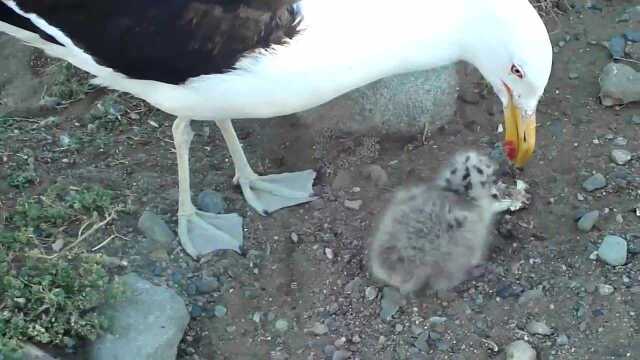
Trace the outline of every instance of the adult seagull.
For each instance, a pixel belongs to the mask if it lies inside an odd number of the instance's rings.
[[[94,75],[93,83],[132,94],[177,117],[172,128],[177,156],[179,179],[179,237],[185,250],[194,258],[217,249],[239,250],[242,243],[242,219],[236,214],[211,214],[197,210],[191,202],[189,171],[189,147],[193,136],[190,120],[214,121],[221,130],[235,167],[235,182],[239,184],[248,203],[261,214],[312,200],[313,171],[260,176],[251,169],[230,120],[241,118],[263,119],[293,113],[317,106],[358,87],[391,75],[427,69],[462,60],[474,64],[493,87],[504,106],[506,153],[516,166],[522,167],[532,155],[535,143],[536,107],[550,76],[552,53],[548,33],[540,17],[527,0],[305,0],[299,1],[195,0],[0,0],[0,30]]]

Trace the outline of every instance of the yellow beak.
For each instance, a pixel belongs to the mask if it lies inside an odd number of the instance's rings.
[[[535,148],[536,132],[536,120],[535,113],[530,115],[525,115],[523,111],[513,102],[511,91],[509,89],[509,100],[508,104],[504,110],[505,126],[505,142],[504,147],[507,157],[513,162],[516,167],[521,168],[527,163],[532,156]]]

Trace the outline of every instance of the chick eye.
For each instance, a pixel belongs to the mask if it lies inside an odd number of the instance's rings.
[[[511,73],[520,79],[523,79],[524,77],[524,73],[523,71],[518,65],[514,64],[511,67]]]

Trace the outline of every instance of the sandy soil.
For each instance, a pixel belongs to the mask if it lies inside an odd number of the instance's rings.
[[[99,90],[61,110],[48,110],[37,107],[41,92],[33,90],[35,84],[47,83],[47,74],[31,67],[28,55],[3,58],[1,112],[12,108],[12,115],[40,119],[56,115],[62,120],[33,134],[9,133],[0,178],[6,176],[16,153],[29,149],[38,155],[35,169],[40,181],[25,191],[29,195],[41,193],[51,184],[99,183],[117,193],[120,201],[131,203],[135,212],[121,215],[114,228],[130,240],[114,240],[100,251],[110,256],[127,260],[128,266],[113,271],[136,271],[153,281],[177,288],[189,304],[205,308],[204,314],[193,318],[180,348],[179,359],[330,359],[336,349],[351,352],[353,359],[491,359],[504,357],[504,346],[523,338],[536,348],[540,359],[599,359],[640,358],[640,262],[632,255],[625,266],[614,267],[590,258],[606,234],[618,234],[640,246],[640,219],[632,210],[640,201],[640,163],[637,157],[625,166],[613,165],[609,153],[616,147],[640,154],[640,127],[629,120],[640,113],[639,104],[604,109],[598,102],[598,73],[609,60],[607,48],[594,44],[639,25],[614,21],[633,1],[603,1],[603,11],[574,12],[548,21],[554,44],[565,43],[555,55],[551,82],[539,108],[538,144],[535,158],[522,173],[503,168],[500,179],[508,184],[518,178],[531,185],[532,202],[529,208],[498,219],[485,271],[446,294],[425,294],[409,300],[389,322],[380,319],[382,287],[371,280],[367,270],[367,242],[379,213],[397,186],[429,180],[452,153],[464,147],[489,152],[502,140],[496,130],[502,116],[497,98],[486,89],[477,72],[460,69],[462,92],[472,99],[459,101],[457,119],[444,127],[433,130],[424,146],[415,138],[392,138],[374,134],[347,134],[338,129],[311,132],[296,123],[296,116],[259,122],[240,121],[236,124],[254,169],[262,174],[317,168],[319,200],[262,217],[247,207],[238,188],[232,186],[233,169],[221,136],[212,124],[197,124],[191,159],[193,191],[214,190],[224,193],[229,209],[246,217],[248,257],[223,252],[196,264],[174,243],[169,251],[151,252],[135,224],[145,207],[162,215],[175,230],[177,203],[177,170],[171,140],[171,118],[123,95],[120,100],[129,109],[108,134],[86,131],[91,119],[86,115],[109,93]],[[203,295],[193,294],[189,286],[203,274],[220,277],[225,290]],[[603,214],[593,230],[585,234],[577,230],[575,217],[580,210],[600,210]],[[608,187],[591,193],[582,190],[581,182],[597,171],[608,179]],[[373,163],[387,172],[390,181],[381,187],[362,173]],[[59,135],[91,139],[75,149],[55,151]],[[10,209],[23,194],[3,184],[0,188],[3,205]],[[551,335],[532,335],[525,326],[533,319],[552,327]],[[26,52],[37,61],[40,55],[3,38],[2,49]],[[219,319],[207,311],[222,303],[229,312]],[[328,332],[319,336],[308,330],[317,322],[326,324]],[[356,211],[345,206],[344,200],[363,200],[363,206]],[[597,284],[613,285],[614,294],[600,295]],[[365,295],[365,289],[372,286],[381,292],[371,301]],[[274,326],[279,319],[287,320],[288,330],[280,333]],[[618,136],[629,140],[625,147],[612,144]]]

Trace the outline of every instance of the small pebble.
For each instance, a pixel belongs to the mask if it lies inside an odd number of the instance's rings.
[[[319,336],[327,334],[329,331],[328,326],[322,323],[317,322],[310,328],[305,331]]]
[[[579,78],[579,74],[574,72],[569,72],[568,77],[571,80],[575,80]]]
[[[447,318],[445,317],[434,316],[434,317],[429,318],[428,322],[433,325],[437,325],[445,323],[447,320]]]
[[[288,321],[284,319],[280,319],[276,321],[275,326],[276,330],[277,330],[280,332],[285,332],[288,330],[289,326]]]
[[[330,344],[329,344],[325,346],[323,350],[324,354],[328,357],[333,357],[334,354],[337,350],[335,346]]]
[[[198,195],[196,203],[197,206],[201,211],[217,214],[225,213],[226,205],[224,198],[220,193],[214,191],[210,191],[206,190],[208,191],[203,191]]]
[[[363,170],[364,177],[371,179],[375,186],[381,187],[387,184],[389,180],[387,173],[381,166],[375,164],[366,166]]]
[[[144,211],[138,222],[138,229],[150,240],[160,245],[165,246],[175,239],[175,236],[163,219],[157,215],[149,211]]]
[[[290,235],[290,237],[293,243],[296,244],[299,242],[299,235],[298,237],[297,233],[293,232]]]
[[[531,321],[527,324],[526,328],[529,333],[538,335],[542,335],[547,336],[552,334],[553,330],[548,326],[544,323],[536,321]]]
[[[214,308],[214,312],[215,316],[219,318],[224,317],[227,313],[227,309],[225,306],[221,305],[216,305]]]
[[[365,295],[367,299],[367,300],[371,301],[375,299],[377,297],[378,293],[378,289],[375,287],[367,287],[365,291]]]
[[[352,354],[351,352],[344,350],[337,350],[333,355],[332,360],[346,360],[350,358]]]
[[[566,334],[560,334],[557,339],[556,341],[556,345],[561,346],[565,346],[569,344],[569,340]]]
[[[220,283],[218,279],[214,277],[203,277],[195,282],[195,285],[197,289],[200,294],[207,294],[215,291],[219,289],[220,287]]]
[[[631,119],[631,123],[635,125],[640,125],[640,115],[633,115]]]
[[[628,144],[628,140],[626,138],[622,137],[618,137],[614,139],[612,143],[616,146],[625,146]]]
[[[506,347],[506,360],[536,360],[537,354],[533,347],[526,342],[522,340],[518,340],[510,344]]]
[[[591,192],[605,187],[607,184],[606,178],[602,174],[598,173],[594,175],[593,175],[583,182],[582,186],[586,191]]]
[[[632,156],[630,152],[626,150],[620,149],[613,149],[611,153],[611,157],[612,161],[618,165],[624,165],[631,160]]]
[[[618,35],[613,37],[609,40],[608,47],[612,57],[617,58],[624,58],[626,45],[626,41],[624,37],[622,36]]]
[[[193,305],[192,305],[190,313],[192,318],[193,317],[196,318],[202,316],[204,312],[204,309],[200,306],[196,304],[195,304]]]
[[[353,210],[359,210],[363,204],[363,201],[361,200],[345,200],[344,204],[345,206],[346,207]]]
[[[64,134],[63,134],[59,136],[59,145],[62,147],[66,147],[70,145],[71,143],[71,139],[68,135]]]
[[[578,222],[577,226],[580,231],[587,232],[591,231],[594,226],[598,220],[600,216],[600,212],[597,210],[592,211],[588,212],[582,216]]]
[[[381,307],[380,317],[384,320],[390,320],[397,313],[400,308],[404,303],[404,299],[398,290],[390,287],[385,287],[382,292]]]
[[[597,285],[598,293],[601,295],[606,296],[611,295],[614,291],[614,290],[613,286],[606,284],[599,284]]]
[[[325,248],[325,251],[324,251],[327,258],[330,260],[334,259],[335,257],[334,251],[330,248]]]
[[[620,266],[625,264],[627,259],[627,242],[623,239],[617,236],[611,235],[607,235],[604,239],[600,246],[598,250],[598,254],[599,258],[610,265],[615,266]]]
[[[640,42],[640,31],[639,31],[628,30],[624,32],[624,36],[627,41],[632,42]]]

